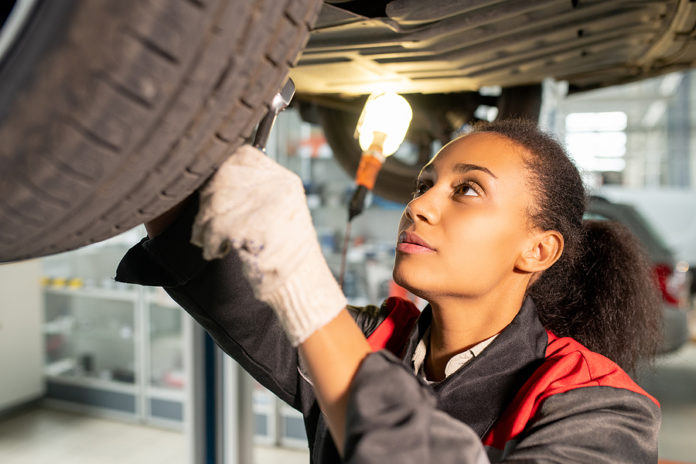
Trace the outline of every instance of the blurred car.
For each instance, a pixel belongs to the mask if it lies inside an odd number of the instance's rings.
[[[691,277],[687,263],[676,261],[673,251],[669,249],[657,232],[639,212],[632,205],[612,202],[602,197],[592,195],[589,200],[585,218],[589,219],[610,220],[616,221],[627,227],[638,239],[643,246],[652,264],[653,274],[662,298],[663,318],[663,340],[660,349],[661,354],[677,350],[687,342],[690,336],[686,311],[689,305]]]
[[[547,77],[568,81],[570,92],[603,87],[694,67],[696,60],[696,3],[686,0],[538,0],[481,0],[466,2],[447,0],[211,0],[167,1],[9,0],[0,7],[0,189],[0,263],[68,250],[113,236],[162,213],[198,188],[234,149],[247,140],[295,62],[296,101],[305,118],[321,123],[336,157],[352,176],[361,152],[352,132],[366,95],[386,88],[406,94],[416,113],[408,138],[414,147],[414,162],[391,156],[381,171],[375,193],[392,200],[406,200],[416,173],[432,154],[433,141],[447,141],[460,126],[478,118],[521,116],[535,118],[539,114],[542,80]]]

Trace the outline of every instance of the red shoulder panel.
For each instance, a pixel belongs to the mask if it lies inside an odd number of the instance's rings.
[[[547,331],[549,342],[546,352],[546,362],[540,367],[546,372],[543,378],[550,381],[544,397],[578,388],[590,386],[606,386],[625,389],[649,397],[659,408],[659,402],[640,387],[615,363],[601,354],[592,351],[572,338],[568,337],[559,338]],[[554,372],[561,375],[553,381],[551,378]],[[540,373],[539,369],[535,374]]]
[[[605,386],[625,389],[646,396],[659,406],[658,401],[639,386],[615,363],[602,355],[591,351],[575,340],[568,337],[559,338],[547,330],[548,342],[545,361],[533,374],[518,392],[513,401],[484,439],[484,444],[500,449],[504,448],[505,442],[513,438],[523,431],[545,399],[553,395],[579,388],[598,386]]]
[[[401,352],[412,329],[420,314],[420,310],[410,301],[399,297],[391,297],[386,300],[385,304],[389,310],[388,316],[373,332],[367,339],[370,346],[373,351],[377,351],[381,349],[386,349],[398,356]]]

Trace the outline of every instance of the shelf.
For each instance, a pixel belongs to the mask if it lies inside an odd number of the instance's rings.
[[[44,288],[44,293],[50,295],[61,295],[73,297],[77,297],[101,299],[134,302],[137,300],[139,292],[135,290],[94,288],[80,288],[76,289],[58,288],[49,288]]]
[[[153,387],[151,386],[146,388],[146,395],[149,397],[167,400],[184,402],[185,397],[184,392],[179,389],[169,389],[158,387]]]
[[[92,388],[127,394],[136,394],[136,387],[132,384],[110,380],[96,378],[59,375],[48,375],[44,378],[53,382],[69,385]]]
[[[74,369],[76,365],[76,360],[72,357],[68,357],[52,362],[44,367],[44,375],[47,377],[60,377],[62,372],[66,372],[70,371]]]
[[[44,327],[44,334],[49,335],[69,335],[73,337],[92,339],[96,338],[107,341],[114,341],[132,344],[133,340],[136,335],[133,327],[125,326],[117,328],[99,327],[86,328],[78,325],[63,329],[48,325]]]
[[[43,326],[43,333],[46,335],[67,335],[72,333],[75,324],[74,319],[61,318],[45,322]]]

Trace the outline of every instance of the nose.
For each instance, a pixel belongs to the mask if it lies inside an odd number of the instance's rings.
[[[412,222],[421,221],[431,224],[437,223],[439,219],[439,212],[435,204],[432,191],[431,189],[410,201],[406,207],[406,215]]]

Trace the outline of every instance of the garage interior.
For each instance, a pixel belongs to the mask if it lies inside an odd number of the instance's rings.
[[[144,289],[114,282],[113,276],[121,255],[145,234],[140,227],[113,238],[78,250],[29,261],[0,265],[0,372],[0,461],[10,463],[66,462],[188,463],[201,447],[210,446],[211,438],[197,427],[202,391],[195,352],[205,345],[194,324],[161,289]],[[565,142],[594,194],[635,208],[672,252],[675,264],[691,280],[696,266],[696,129],[696,72],[682,72],[624,85],[569,96],[563,82],[544,81],[540,124]],[[215,353],[225,385],[216,435],[228,462],[235,462],[235,446],[249,449],[255,462],[309,462],[301,416],[243,375],[230,361]],[[319,127],[302,121],[296,109],[281,114],[269,140],[268,153],[303,177],[320,242],[330,265],[338,274],[347,203],[354,181],[337,165]],[[637,380],[662,403],[663,419],[659,448],[660,460],[696,463],[696,301],[695,286],[686,282],[667,282],[670,291],[683,293],[685,306],[679,309],[687,320],[690,339],[674,351],[660,355],[652,368],[647,367]],[[377,303],[390,294],[396,225],[403,205],[373,196],[364,214],[354,220],[344,290],[351,304]],[[482,107],[477,110],[482,118],[495,118],[494,109]],[[239,413],[235,407],[251,395],[249,411]],[[409,157],[407,147],[397,156]]]

